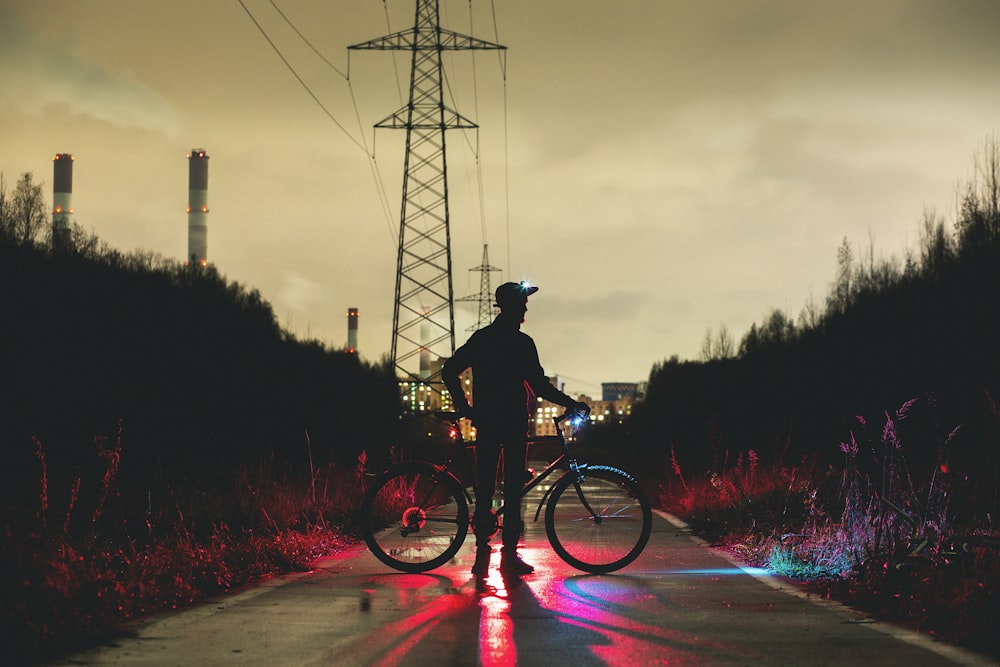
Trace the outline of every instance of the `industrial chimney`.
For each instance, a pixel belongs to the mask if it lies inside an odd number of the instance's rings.
[[[204,149],[193,149],[188,156],[189,162],[189,201],[187,209],[189,225],[188,250],[186,264],[193,266],[207,266],[207,220],[208,216],[207,197],[208,165],[209,157]]]
[[[431,375],[430,350],[428,346],[428,342],[430,338],[430,329],[428,323],[428,318],[431,312],[431,308],[425,306],[420,309],[421,321],[419,329],[420,337],[419,360],[419,377],[423,380],[429,379]]]
[[[358,348],[358,343],[357,339],[358,333],[358,322],[359,312],[357,308],[349,308],[347,313],[348,321],[348,334],[347,353],[352,354],[357,354]]]
[[[54,156],[52,231],[52,244],[54,250],[59,251],[67,249],[71,242],[71,233],[70,222],[73,211],[72,206],[72,195],[73,155],[66,153],[61,153]]]

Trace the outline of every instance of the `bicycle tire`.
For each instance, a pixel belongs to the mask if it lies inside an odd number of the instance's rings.
[[[469,529],[469,511],[464,490],[453,476],[428,464],[414,462],[395,466],[378,476],[364,496],[360,516],[360,528],[368,548],[381,562],[397,570],[409,573],[426,572],[447,563],[461,548]]]
[[[635,479],[623,471],[609,466],[580,466],[584,477],[578,488],[576,473],[568,472],[556,482],[546,507],[545,524],[547,536],[554,551],[566,562],[576,568],[589,573],[602,574],[618,570],[633,562],[640,554],[648,542],[652,527],[652,514],[649,501]],[[596,521],[581,499],[580,493],[597,515]]]

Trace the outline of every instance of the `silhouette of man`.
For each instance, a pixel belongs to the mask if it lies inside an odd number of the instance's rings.
[[[476,508],[473,518],[473,528],[476,535],[477,551],[472,573],[484,578],[488,570],[490,554],[489,540],[493,525],[490,513],[499,458],[502,450],[504,463],[503,486],[505,503],[500,570],[505,574],[520,575],[533,572],[534,568],[519,558],[516,549],[521,530],[521,507],[520,490],[526,476],[527,430],[530,411],[528,392],[575,411],[589,414],[589,405],[574,400],[553,386],[544,375],[533,339],[519,330],[527,310],[527,297],[538,291],[538,287],[523,283],[508,282],[498,287],[495,294],[500,313],[492,323],[472,335],[442,367],[443,380],[452,397],[459,416],[471,418],[477,429],[477,463]],[[469,405],[459,379],[460,374],[471,366],[473,373],[473,406]]]

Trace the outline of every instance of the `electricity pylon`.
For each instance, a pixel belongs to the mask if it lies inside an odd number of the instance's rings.
[[[491,286],[490,273],[502,269],[490,265],[488,259],[488,245],[484,243],[483,260],[480,266],[469,269],[471,271],[477,271],[481,273],[479,293],[458,299],[462,301],[478,301],[478,318],[476,324],[469,327],[467,331],[474,332],[490,324],[494,317],[494,297]]]
[[[454,312],[445,135],[449,129],[477,128],[476,124],[444,105],[442,52],[456,50],[506,49],[501,45],[442,29],[439,22],[438,0],[417,0],[413,28],[347,47],[353,50],[386,50],[413,51],[408,104],[378,123],[375,128],[406,129],[406,147],[402,193],[402,209],[399,229],[391,362],[401,379],[423,383],[430,379],[429,359],[432,353],[440,357],[450,357],[455,351]]]
[[[465,331],[478,331],[493,321],[493,288],[490,284],[490,271],[500,271],[500,267],[490,266],[489,246],[483,243],[483,263],[473,267],[468,271],[479,271],[479,294],[472,294],[463,297],[458,301],[476,301],[479,305],[479,316],[474,324]]]

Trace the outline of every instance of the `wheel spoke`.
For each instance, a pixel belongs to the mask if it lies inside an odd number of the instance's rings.
[[[439,566],[451,559],[461,546],[468,531],[468,510],[462,489],[452,477],[437,472],[430,465],[416,464],[404,464],[378,477],[366,495],[362,505],[362,532],[370,549],[379,560],[396,569],[408,572],[423,572]]]
[[[558,483],[546,509],[546,529],[551,543],[557,554],[573,566],[588,572],[610,572],[621,568],[634,560],[641,552],[648,540],[652,519],[648,501],[634,480],[624,472],[609,467],[596,466],[585,469],[583,482],[579,482],[574,478],[565,478]]]

